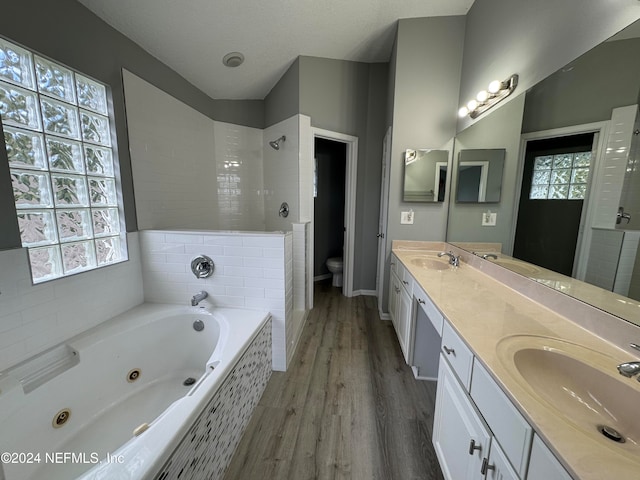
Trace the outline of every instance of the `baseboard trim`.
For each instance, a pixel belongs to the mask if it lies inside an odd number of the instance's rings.
[[[411,366],[412,371],[415,379],[423,381],[437,381],[437,377],[428,377],[420,376],[419,373],[418,368],[414,366]]]
[[[379,316],[381,320],[383,320],[387,321],[391,320],[391,317],[389,313],[380,312],[379,310]]]
[[[366,290],[362,289],[364,290],[357,290],[353,291],[353,296],[376,296],[377,294],[376,290]]]

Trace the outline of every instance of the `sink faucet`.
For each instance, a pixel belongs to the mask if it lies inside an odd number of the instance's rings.
[[[197,293],[191,298],[191,304],[192,306],[196,306],[203,300],[208,297],[208,293],[205,291],[201,291]]]
[[[459,265],[460,256],[456,256],[451,252],[440,252],[439,254],[438,252],[438,257],[447,256],[449,257],[449,264],[454,265],[452,266],[458,267]]]
[[[496,259],[498,258],[497,255],[490,253],[482,255],[482,258],[485,259],[491,258]]]
[[[621,364],[617,366],[619,373],[624,376],[629,378],[640,373],[640,361],[632,361],[630,362],[626,362]],[[630,343],[630,347],[640,351],[640,345],[634,343]],[[640,375],[637,380],[640,381]]]

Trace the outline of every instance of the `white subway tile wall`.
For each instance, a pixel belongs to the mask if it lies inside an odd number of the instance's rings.
[[[640,241],[640,232],[636,231],[625,231],[619,258],[613,291],[624,296],[629,296],[629,293],[639,245]]]
[[[586,274],[585,281],[610,291],[613,289],[620,253],[622,245],[624,232],[615,230],[597,229],[593,229]]]
[[[67,339],[143,302],[143,292],[138,233],[128,233],[129,261],[76,275],[32,286],[26,249],[0,251],[0,372]]]
[[[216,306],[249,308],[271,312],[273,320],[273,369],[283,371],[287,366],[287,332],[293,304],[292,233],[216,232],[193,231],[189,233],[153,230],[140,232],[144,296],[145,302],[183,304],[189,304],[192,296],[203,289],[210,295],[206,301]],[[211,257],[215,265],[214,275],[205,279],[197,279],[190,270],[191,260],[200,254]]]
[[[602,228],[615,228],[616,214],[618,209],[625,177],[633,134],[634,125],[637,109],[634,105],[614,109],[612,113],[611,124],[606,146],[606,151],[603,161],[598,165],[594,190],[591,194],[595,196],[595,211],[593,217],[593,227]]]

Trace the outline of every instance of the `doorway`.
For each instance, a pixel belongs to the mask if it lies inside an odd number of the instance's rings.
[[[314,187],[314,281],[323,280],[332,276],[327,267],[326,263],[327,259],[336,257],[343,258],[345,223],[345,198],[346,160],[347,147],[345,143],[329,139],[316,137],[314,141],[314,158],[315,162]]]
[[[343,184],[344,199],[343,218],[343,283],[342,292],[344,296],[350,297],[354,295],[353,282],[355,243],[355,212],[357,177],[358,137],[312,127],[311,134],[310,150],[313,150],[313,155],[309,155],[310,162],[308,166],[309,176],[309,188],[305,188],[301,195],[310,202],[310,217],[312,221],[311,232],[315,240],[315,232],[318,227],[315,223],[315,200],[313,196],[314,189],[312,183],[313,172],[315,167],[315,139],[325,139],[344,145],[346,156],[344,167],[345,173]],[[315,244],[310,247],[308,277],[310,281],[308,285],[313,286],[316,254],[315,255]]]
[[[526,261],[568,276],[573,276],[575,252],[581,230],[584,200],[588,194],[589,179],[593,164],[594,132],[532,141],[527,142],[514,245],[513,256]]]

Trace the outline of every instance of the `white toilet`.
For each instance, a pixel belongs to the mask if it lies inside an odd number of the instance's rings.
[[[342,287],[343,283],[343,257],[332,257],[327,260],[326,263],[328,269],[332,274],[332,285],[335,287]]]

